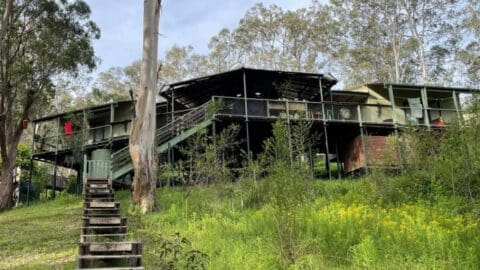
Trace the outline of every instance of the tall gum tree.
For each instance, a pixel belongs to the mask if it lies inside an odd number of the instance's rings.
[[[91,43],[93,39],[98,39],[100,34],[98,27],[89,19],[91,9],[84,1],[50,0],[5,0],[0,2],[0,148],[1,166],[0,189],[0,212],[12,208],[13,174],[17,153],[17,149],[23,130],[23,121],[29,119],[36,107],[50,101],[55,93],[54,77],[69,73],[73,74],[77,73],[80,67],[84,66],[91,70],[95,67],[94,51]]]
[[[130,153],[134,170],[134,177],[132,189],[132,203],[133,207],[139,209],[141,213],[146,213],[154,210],[156,205],[155,193],[156,185],[157,160],[155,148],[156,106],[156,99],[159,90],[156,86],[157,82],[157,65],[159,22],[161,4],[161,0],[144,0],[143,54],[142,57],[140,86],[138,90],[138,95],[135,107],[135,115],[132,123],[132,127],[129,144]]]

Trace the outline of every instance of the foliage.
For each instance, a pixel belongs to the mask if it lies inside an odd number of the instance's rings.
[[[187,185],[202,184],[209,184],[229,181],[232,174],[231,167],[236,160],[235,152],[240,142],[236,139],[241,128],[237,125],[233,124],[221,130],[220,134],[209,136],[206,129],[198,131],[195,135],[188,139],[186,145],[179,147],[180,153],[185,157],[185,161],[175,162],[178,164],[172,165],[161,165],[164,169],[160,171],[159,179],[173,179]]]
[[[72,153],[72,163],[80,163],[83,161],[84,145],[87,139],[88,134],[86,131],[88,128],[88,123],[86,119],[89,119],[89,115],[86,111],[85,113],[71,113],[66,116],[64,120],[71,122],[72,126],[72,133],[67,137],[68,135],[62,136],[62,143],[66,145],[64,147],[67,149],[71,149]]]
[[[169,238],[166,238],[159,234],[154,240],[159,243],[159,250],[155,250],[155,254],[159,255],[159,261],[153,265],[157,268],[162,269],[206,269],[206,266],[209,256],[197,250],[192,249],[190,241],[184,237],[183,237],[177,232]]]
[[[99,38],[99,28],[89,19],[90,13],[90,7],[83,1],[57,1],[53,0],[21,1],[7,0],[0,2],[0,13],[2,17],[0,24],[0,83],[0,97],[3,102],[0,108],[0,127],[0,153],[3,161],[2,166],[2,179],[0,183],[0,210],[10,209],[13,186],[11,175],[14,167],[13,162],[16,158],[16,149],[23,131],[23,121],[27,120],[42,108],[48,105],[55,93],[54,77],[64,74],[76,74],[82,66],[92,70],[96,64],[91,41]]]
[[[480,196],[480,154],[480,149],[478,141],[480,126],[480,102],[474,98],[468,102],[468,110],[465,114],[465,119],[441,130],[427,130],[410,127],[403,131],[398,148],[400,152],[403,173],[396,177],[388,178],[384,171],[376,171],[369,177],[370,191],[374,200],[389,203],[399,203],[421,199],[435,200],[439,197],[445,196],[462,197],[474,205]]]
[[[294,210],[296,231],[295,262],[287,267],[283,266],[279,248],[278,232],[272,212],[272,205],[265,205],[255,208],[240,208],[240,196],[234,199],[235,208],[221,195],[222,185],[212,185],[208,187],[190,187],[189,212],[185,211],[184,191],[180,188],[159,189],[157,195],[161,211],[143,216],[133,216],[128,214],[129,196],[129,192],[115,192],[122,205],[122,214],[128,215],[130,239],[139,239],[143,244],[143,265],[147,268],[158,269],[163,242],[158,240],[160,236],[171,244],[183,238],[187,238],[191,245],[180,244],[186,250],[193,249],[207,255],[206,269],[396,269],[400,268],[419,269],[477,269],[480,264],[480,224],[472,209],[459,208],[464,203],[452,197],[443,197],[435,202],[419,200],[401,204],[381,205],[369,203],[364,180],[346,181],[320,181],[312,183],[311,189],[316,195],[315,199],[302,202]],[[1,268],[23,269],[73,268],[75,263],[76,245],[81,224],[80,219],[82,208],[81,198],[63,195],[52,201],[37,203],[28,208],[22,207],[0,215],[0,246]],[[239,183],[234,185],[234,189],[240,189]],[[174,237],[176,233],[180,234],[179,238]]]

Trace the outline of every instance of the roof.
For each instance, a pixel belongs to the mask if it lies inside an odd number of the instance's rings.
[[[324,91],[328,90],[338,82],[332,75],[327,75],[316,73],[296,72],[273,70],[246,68],[237,69],[212,75],[179,82],[171,84],[162,91],[160,95],[168,100],[174,99],[177,102],[187,108],[198,106],[210,100],[212,96],[244,96],[244,74],[245,77],[247,97],[274,98],[284,98],[302,100],[312,100],[319,99],[320,95],[319,90],[320,80]]]
[[[124,101],[119,101],[102,104],[75,110],[65,112],[61,113],[48,115],[44,117],[37,118],[32,120],[34,122],[39,122],[48,121],[56,118],[60,118],[65,116],[82,112],[86,110],[90,112],[100,111],[102,110],[109,109],[111,105],[126,104],[132,102],[129,100],[122,100]],[[161,104],[165,104],[165,101],[157,102],[157,106]]]
[[[331,91],[332,95],[332,100],[335,102],[362,102],[366,100],[368,98],[369,94],[368,92],[360,92],[344,90],[333,90]],[[328,102],[329,98],[327,95],[326,99]]]
[[[391,85],[394,90],[420,90],[424,88],[426,88],[431,91],[446,91],[450,92],[454,91],[463,92],[476,92],[480,93],[480,89],[471,88],[453,87],[446,86],[432,85],[419,85],[411,84],[391,83],[370,83],[365,85],[373,89],[378,88],[387,88]]]

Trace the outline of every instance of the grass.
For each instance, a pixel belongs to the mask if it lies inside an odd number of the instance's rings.
[[[122,212],[128,216],[132,237],[141,240],[144,245],[144,264],[147,269],[158,269],[160,254],[164,249],[161,240],[178,232],[190,241],[194,249],[204,252],[209,256],[208,269],[335,269],[478,269],[480,265],[480,232],[478,218],[469,211],[462,210],[455,198],[440,198],[435,202],[420,201],[398,204],[383,205],[370,201],[365,194],[362,181],[324,181],[315,183],[315,200],[296,206],[292,213],[295,229],[293,250],[295,261],[288,266],[282,264],[277,226],[270,203],[257,207],[248,207],[248,196],[240,191],[240,185],[193,188],[171,188],[158,190],[160,210],[156,213],[144,216],[138,216],[128,212],[129,196],[128,192],[117,192],[117,197],[121,202]],[[80,198],[62,195],[58,200],[36,204],[28,208],[24,207],[0,214],[0,269],[70,269],[74,267],[80,228],[81,204]]]

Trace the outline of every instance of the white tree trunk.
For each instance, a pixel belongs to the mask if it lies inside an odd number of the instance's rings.
[[[139,209],[143,213],[151,211],[156,207],[155,193],[157,176],[157,161],[155,140],[156,120],[156,98],[158,94],[158,89],[156,88],[157,76],[158,27],[160,14],[161,0],[144,0],[144,28],[143,51],[140,84],[135,110],[135,116],[132,123],[132,128],[130,137],[129,148],[134,170],[134,177],[132,191],[132,204]]]

